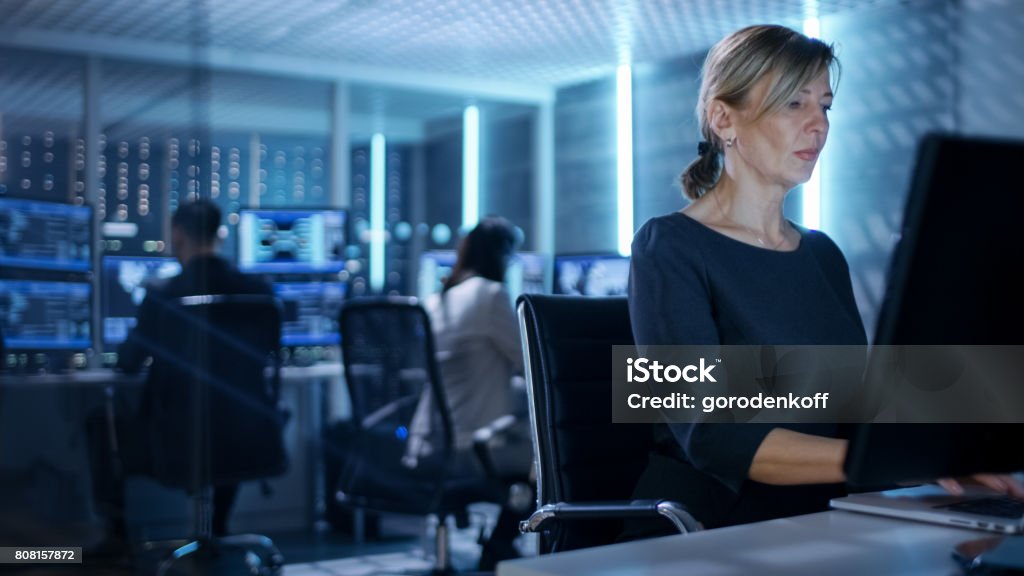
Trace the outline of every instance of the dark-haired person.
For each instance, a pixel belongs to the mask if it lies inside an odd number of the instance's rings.
[[[457,459],[464,471],[471,471],[476,459],[472,452],[473,432],[514,411],[513,390],[510,385],[512,377],[522,372],[523,360],[518,327],[508,292],[503,283],[507,267],[514,253],[516,239],[513,227],[503,218],[489,217],[482,220],[460,243],[455,264],[440,293],[430,296],[425,303],[434,333],[442,380],[451,415]],[[480,569],[492,569],[495,562],[515,555],[512,541],[516,535],[517,519],[512,511],[503,509],[490,538],[485,544]],[[411,448],[416,451],[420,439],[427,436],[428,419],[417,416],[411,426]],[[430,399],[425,395],[419,407],[424,411]],[[524,474],[530,462],[523,462]]]
[[[783,217],[783,203],[788,191],[809,179],[829,134],[829,116],[840,66],[830,45],[781,26],[762,25],[743,28],[717,43],[706,57],[696,112],[702,138],[697,157],[682,174],[682,186],[690,204],[681,211],[649,220],[636,234],[633,242],[629,297],[633,331],[637,345],[863,345],[867,342],[852,290],[847,262],[835,243],[822,232],[801,227]],[[680,500],[708,528],[825,510],[830,499],[845,492],[843,466],[847,443],[835,425],[696,424],[656,425],[656,447],[634,493],[636,497]],[[1021,494],[1020,487],[1007,477],[981,476],[974,478],[997,489]],[[649,527],[626,529],[631,538]]]
[[[198,199],[181,205],[171,219],[171,250],[182,266],[180,274],[169,279],[162,285],[150,286],[138,312],[136,324],[118,350],[118,368],[126,372],[138,372],[151,356],[150,351],[152,345],[175,335],[160,333],[157,326],[161,302],[186,296],[210,294],[249,294],[272,295],[272,288],[260,278],[243,274],[217,253],[220,242],[221,211],[217,205],[206,199]],[[94,498],[98,510],[105,518],[107,530],[106,539],[94,550],[97,554],[120,560],[126,558],[129,551],[125,518],[125,480],[128,475],[151,475],[151,464],[145,441],[149,419],[145,411],[150,404],[144,399],[140,406],[140,412],[134,416],[118,417],[112,429],[116,430],[117,462],[111,449],[110,425],[105,414],[98,412],[90,417],[87,427],[89,442]],[[219,485],[214,489],[212,526],[215,536],[227,533],[227,518],[237,496],[238,485]],[[150,383],[160,368],[160,362],[154,359],[144,394],[150,394]]]

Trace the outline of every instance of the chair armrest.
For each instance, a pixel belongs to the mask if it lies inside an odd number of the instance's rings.
[[[511,414],[506,414],[496,419],[487,425],[474,431],[473,439],[475,444],[489,442],[495,436],[507,430],[517,422],[517,417]]]
[[[486,473],[490,477],[497,477],[497,469],[492,456],[489,446],[490,442],[497,436],[501,435],[507,431],[517,422],[517,418],[513,415],[507,414],[496,419],[487,425],[474,431],[473,436],[473,449]]]
[[[526,520],[520,522],[520,533],[532,533],[541,531],[552,522],[572,520],[593,519],[651,517],[660,516],[665,518],[682,534],[703,530],[702,525],[694,519],[680,503],[663,500],[635,500],[631,501],[612,501],[577,503],[558,503],[545,505],[538,509]]]

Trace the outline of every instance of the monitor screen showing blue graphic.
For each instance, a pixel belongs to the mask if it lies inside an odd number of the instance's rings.
[[[530,252],[517,252],[506,271],[505,282],[513,302],[520,295],[526,293],[548,293],[546,278],[548,259],[546,255]]]
[[[91,207],[13,198],[0,198],[0,265],[66,271],[91,271],[91,242],[92,212]]]
[[[576,255],[572,256],[557,256],[555,260],[554,281],[554,293],[559,294],[594,296],[615,296],[627,294],[630,262],[629,257],[614,255]]]
[[[7,350],[84,350],[91,347],[91,332],[90,317],[91,287],[89,283],[12,280],[0,280],[0,318]]]
[[[347,290],[345,284],[337,282],[275,282],[273,286],[275,294],[283,304],[282,346],[323,346],[340,344],[338,323],[340,309]]]
[[[505,285],[513,302],[521,293],[547,293],[546,268],[549,260],[546,255],[529,252],[517,252],[511,260],[505,274]],[[444,280],[450,275],[455,263],[457,255],[454,250],[434,250],[421,253],[417,289],[417,296],[422,299],[442,290]]]
[[[181,267],[177,259],[166,257],[104,257],[102,262],[101,291],[102,336],[104,344],[117,344],[123,342],[131,329],[135,326],[138,309],[146,295],[147,289],[157,283],[161,283],[180,273]]]
[[[344,252],[346,244],[346,212],[342,210],[245,210],[241,211],[237,232],[238,236],[238,266],[242,271],[260,273],[311,273],[340,271],[344,265]]]
[[[456,260],[456,252],[452,250],[432,250],[423,252],[420,257],[417,285],[417,296],[421,299],[425,299],[430,295],[441,291],[445,279],[450,275]]]

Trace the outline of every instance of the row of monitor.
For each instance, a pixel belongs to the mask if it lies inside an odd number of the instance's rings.
[[[629,258],[616,255],[561,255],[554,258],[553,294],[596,296],[608,296],[625,295],[628,288]],[[521,293],[548,293],[546,274],[548,257],[539,253],[520,252],[512,259],[506,272],[505,284],[511,297],[515,299]],[[441,290],[444,281],[450,274],[456,259],[456,252],[452,250],[436,250],[423,253],[420,258],[417,292],[421,299]]]
[[[91,322],[92,286],[89,282],[0,279],[0,316],[6,348],[11,351],[24,350],[85,350],[92,347]],[[124,341],[136,322],[137,312],[149,286],[178,273],[181,267],[174,258],[154,257],[104,257],[100,282],[102,330],[101,337],[105,349],[111,350]],[[282,337],[282,346],[328,346],[340,343],[337,321],[339,310],[347,292],[345,283],[326,281],[277,281],[272,283],[274,291],[284,306]]]
[[[104,257],[101,294],[104,344],[115,345],[123,341],[134,324],[137,310],[144,297],[148,283],[163,281],[179,273],[181,267],[174,258],[143,257]],[[279,280],[272,283],[275,293],[285,306],[282,344],[288,346],[311,346],[336,344],[340,342],[337,325],[339,308],[347,293],[346,283],[326,281]],[[602,255],[598,256],[568,256],[555,258],[555,293],[586,295],[625,295],[628,278],[629,259],[616,256]],[[519,253],[512,261],[506,275],[506,282],[510,296],[514,298],[523,293],[547,293],[545,275],[548,258],[536,253]],[[456,255],[454,251],[425,251],[420,260],[418,295],[422,299],[438,291],[454,265]]]
[[[90,321],[92,286],[87,282],[0,279],[0,312],[7,348],[11,350],[86,349],[91,346]],[[137,312],[148,287],[178,274],[181,266],[173,257],[103,257],[100,277],[102,341],[107,347],[123,342],[135,324]],[[340,343],[337,323],[339,308],[347,293],[346,283],[332,281],[298,281],[277,279],[273,284],[274,291],[285,307],[282,346],[327,346]],[[555,293],[593,295],[620,295],[626,293],[629,260],[615,255],[559,257],[555,259]],[[540,254],[520,253],[510,266],[506,280],[510,295],[547,292],[545,278],[546,258]],[[420,298],[436,292],[454,264],[455,251],[432,251],[422,254],[418,286]]]
[[[282,274],[301,273],[330,273],[342,271],[345,261],[347,212],[342,209],[316,210],[247,210],[239,211],[237,262],[239,269],[246,272]],[[0,265],[25,268],[89,273],[92,267],[92,215],[90,207],[34,200],[0,197]],[[582,256],[556,258],[555,277],[555,292],[569,294],[623,294],[629,260],[613,256]],[[521,254],[512,264],[508,273],[510,293],[545,291],[546,260],[540,255]],[[455,251],[431,251],[423,255],[418,292],[422,296],[439,290],[441,280],[454,265]]]
[[[138,308],[145,296],[148,286],[174,276],[180,272],[180,264],[174,258],[156,257],[104,257],[101,281],[102,342],[107,346],[115,346],[123,342],[135,324]],[[334,281],[273,281],[273,290],[283,305],[282,346],[322,346],[335,345],[340,342],[337,321],[341,303],[346,296],[346,284]]]
[[[241,270],[256,273],[331,273],[341,271],[345,264],[345,250],[347,242],[347,212],[342,209],[285,209],[275,210],[248,209],[240,211],[237,232],[238,265]],[[0,197],[0,261],[0,265],[20,268],[72,272],[92,272],[92,207],[27,199]]]

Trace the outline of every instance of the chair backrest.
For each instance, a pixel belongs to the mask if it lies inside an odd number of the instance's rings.
[[[646,464],[653,437],[651,425],[612,424],[612,345],[634,345],[626,297],[599,298],[527,294],[519,297],[517,307],[523,336],[538,482],[538,506],[560,502],[581,503],[591,501],[628,500]],[[622,532],[622,520],[589,520],[559,524],[555,532],[542,538],[542,551],[558,551],[610,543]]]
[[[280,303],[271,295],[205,295],[160,301],[159,341],[148,345],[154,361],[150,369],[148,399],[150,406],[154,474],[163,484],[195,490],[211,485],[270,477],[284,473],[288,465],[283,440],[284,419],[277,407],[280,382],[279,350],[281,331]]]
[[[338,488],[338,499],[345,505],[376,510],[414,514],[427,514],[437,511],[452,458],[454,442],[451,421],[436,361],[434,340],[428,315],[414,297],[357,298],[346,303],[340,313],[339,325],[342,336],[342,357],[346,382],[351,398],[353,439],[350,450],[344,455]]]

